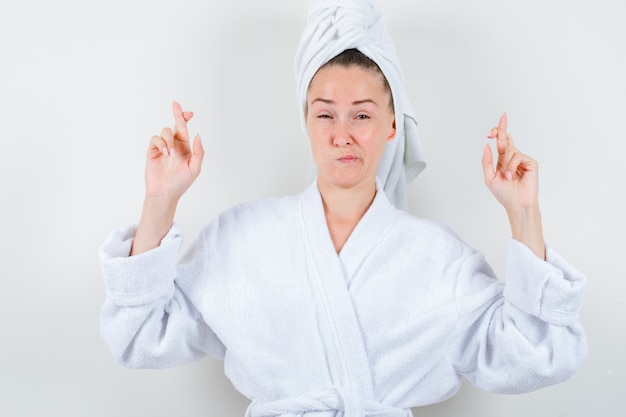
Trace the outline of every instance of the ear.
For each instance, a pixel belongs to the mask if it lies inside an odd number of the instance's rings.
[[[390,131],[390,133],[387,139],[388,142],[392,141],[395,137],[397,132],[396,127],[395,115],[394,117]]]

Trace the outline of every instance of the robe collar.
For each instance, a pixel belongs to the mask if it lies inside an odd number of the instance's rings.
[[[388,199],[378,178],[376,180],[376,195],[371,205],[355,227],[339,254],[336,253],[325,218],[322,197],[318,187],[316,178],[311,185],[303,194],[303,214],[307,229],[314,239],[315,244],[323,246],[320,250],[328,260],[338,256],[348,285],[350,280],[358,270],[362,263],[375,248],[390,227],[394,218],[400,211]]]

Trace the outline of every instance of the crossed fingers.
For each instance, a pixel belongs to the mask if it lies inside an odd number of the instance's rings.
[[[175,121],[173,129],[167,127],[161,130],[161,136],[154,135],[152,138],[152,144],[161,151],[162,154],[170,156],[175,156],[176,142],[181,142],[182,145],[188,147],[189,145],[189,135],[187,126],[187,122],[193,117],[193,112],[183,111],[179,103],[175,101],[172,104],[172,109]]]
[[[507,180],[512,180],[517,173],[518,175],[518,170],[523,161],[523,155],[515,146],[511,136],[507,130],[507,116],[505,112],[499,119],[498,126],[491,129],[488,134],[487,137],[491,139],[496,139],[496,147],[498,155],[497,163],[494,174],[496,174],[498,170],[504,175]]]

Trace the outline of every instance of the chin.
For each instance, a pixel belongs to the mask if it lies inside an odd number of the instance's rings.
[[[364,183],[368,182],[368,179],[360,175],[334,175],[323,178],[322,180],[328,184],[333,186],[339,188],[347,189],[354,188]]]

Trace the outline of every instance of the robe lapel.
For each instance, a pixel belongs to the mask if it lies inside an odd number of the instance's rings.
[[[339,257],[336,253],[326,223],[321,197],[315,182],[302,196],[301,203],[302,222],[304,229],[309,276],[316,301],[321,312],[319,318],[325,322],[319,324],[321,334],[327,347],[328,364],[333,384],[348,388],[358,397],[365,399],[373,399],[373,384],[363,336],[349,288],[350,279],[376,244],[391,220],[380,221],[382,212],[389,208],[384,205],[388,203],[385,198],[376,197],[374,202],[345,245]]]
[[[348,288],[351,286],[353,277],[354,277],[363,263],[381,240],[392,223],[393,218],[397,211],[393,205],[388,201],[380,184],[377,181],[377,194],[372,204],[355,228],[339,254],[339,258],[343,268]]]

